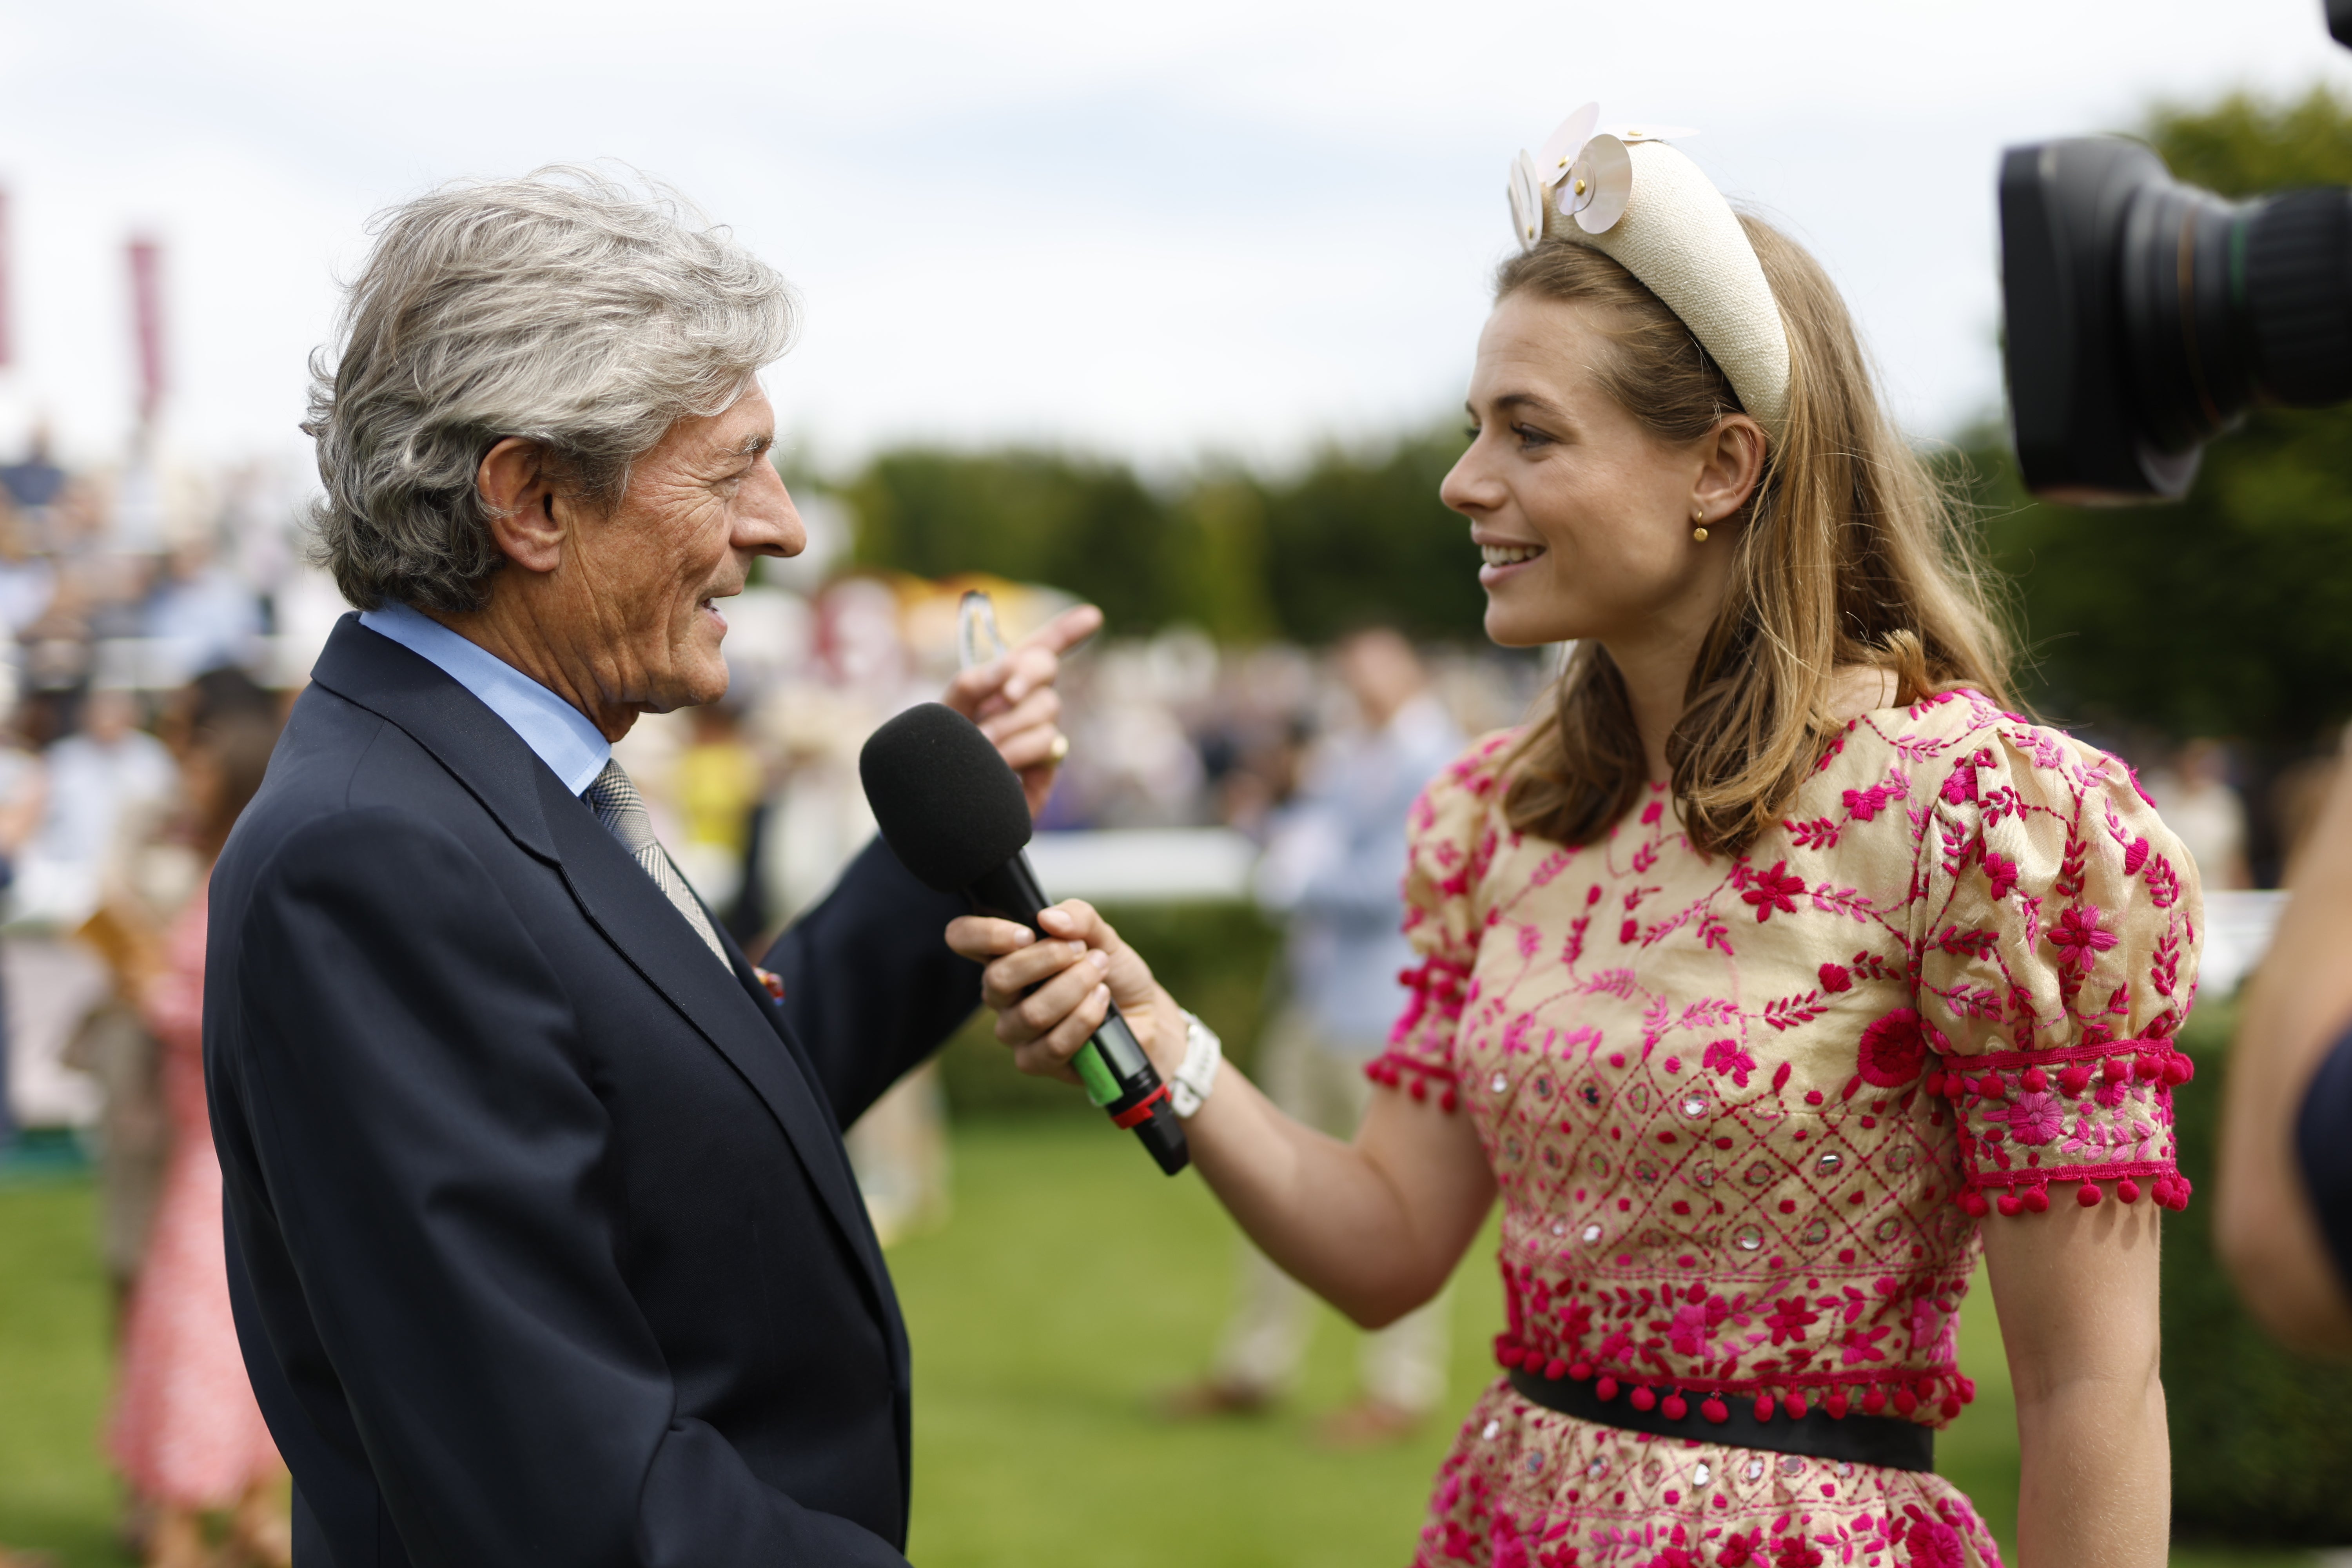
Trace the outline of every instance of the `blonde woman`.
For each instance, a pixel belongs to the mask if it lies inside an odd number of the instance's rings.
[[[1196,1164],[1255,1243],[1364,1325],[1390,1322],[1441,1288],[1499,1194],[1508,1331],[1436,1483],[1418,1560],[1511,1568],[1992,1564],[1998,1549],[1966,1498],[1932,1472],[1932,1437],[1973,1395],[1955,1360],[1956,1316],[1981,1258],[1999,1301],[2021,1419],[2021,1552],[2029,1568],[2155,1567],[2165,1560],[2169,1461],[2158,1363],[2158,1209],[2187,1201],[2174,1164],[2168,1090],[2188,1070],[2169,1042],[2190,1005],[2200,911],[2193,867],[2117,761],[2008,711],[2006,650],[1936,485],[1884,413],[1847,311],[1820,267],[1783,234],[1733,212],[1687,158],[1639,133],[1586,139],[1590,112],[1516,175],[1521,252],[1503,265],[1470,384],[1471,444],[1442,489],[1484,553],[1487,633],[1503,645],[1577,644],[1540,719],[1474,745],[1415,806],[1406,923],[1422,959],[1370,1110],[1352,1144],[1290,1122],[1234,1072],[1091,910],[1065,905],[1040,943],[997,921],[961,921],[950,940],[989,963],[985,994],[1025,1068],[1057,1072],[1113,996],[1180,1088]]]

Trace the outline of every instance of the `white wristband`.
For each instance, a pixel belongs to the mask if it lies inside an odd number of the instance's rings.
[[[1184,1059],[1174,1074],[1169,1086],[1171,1107],[1179,1118],[1191,1119],[1211,1094],[1222,1062],[1222,1043],[1218,1036],[1189,1011],[1183,1014],[1187,1026],[1187,1047]]]

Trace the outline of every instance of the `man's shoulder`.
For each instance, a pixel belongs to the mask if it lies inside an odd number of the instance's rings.
[[[273,755],[265,786],[251,810],[274,813],[289,821],[370,803],[373,798],[415,798],[421,805],[446,788],[463,794],[427,749],[383,716],[322,686],[312,685],[299,698]]]
[[[231,885],[246,885],[291,843],[348,840],[354,853],[374,858],[390,823],[404,820],[446,829],[467,816],[481,816],[484,810],[432,754],[396,723],[315,684],[300,699],[274,754],[263,786],[240,817],[220,860]]]

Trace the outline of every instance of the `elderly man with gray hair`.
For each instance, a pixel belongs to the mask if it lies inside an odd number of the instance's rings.
[[[637,718],[724,694],[720,601],[740,590],[756,556],[796,553],[805,534],[770,457],[773,416],[756,374],[786,348],[793,304],[784,281],[723,235],[596,174],[552,170],[526,180],[446,188],[392,213],[346,304],[340,355],[317,362],[310,419],[325,489],[316,548],[359,613],[339,624],[213,879],[205,1031],[236,1317],[257,1396],[295,1478],[295,1558],[300,1565],[902,1563],[908,1490],[908,1355],[889,1282],[838,1132],[977,1005],[978,972],[940,940],[961,906],[917,884],[877,842],[754,967],[677,873],[611,748]],[[949,689],[1042,801],[1061,752],[1054,657],[1099,619],[1081,609]]]

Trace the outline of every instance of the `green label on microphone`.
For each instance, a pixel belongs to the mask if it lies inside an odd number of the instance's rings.
[[[1096,1043],[1090,1039],[1073,1058],[1073,1065],[1081,1079],[1090,1100],[1097,1108],[1107,1106],[1120,1097],[1121,1091],[1118,1081],[1106,1063]]]

